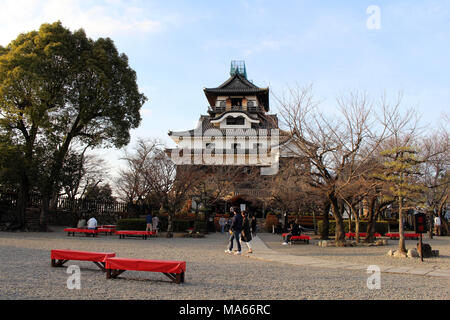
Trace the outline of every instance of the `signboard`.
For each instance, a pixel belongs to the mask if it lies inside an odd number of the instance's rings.
[[[422,213],[418,213],[414,215],[414,221],[415,233],[420,233],[420,234],[428,232],[427,231],[427,219],[426,214]]]
[[[246,210],[246,205],[245,204],[241,204],[240,207],[241,212]]]

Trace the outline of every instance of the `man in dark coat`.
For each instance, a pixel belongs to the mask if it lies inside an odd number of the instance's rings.
[[[233,208],[234,215],[230,228],[230,233],[231,235],[229,241],[229,248],[224,252],[228,253],[232,253],[233,245],[233,241],[236,240],[237,246],[238,251],[234,254],[240,255],[241,254],[240,235],[240,234],[242,230],[243,220],[241,215],[236,213]]]
[[[287,230],[290,232],[285,235],[283,245],[287,245],[290,240],[291,237],[293,236],[297,236],[301,234],[302,229],[299,223],[297,218],[294,223],[291,223],[291,225],[289,229]]]

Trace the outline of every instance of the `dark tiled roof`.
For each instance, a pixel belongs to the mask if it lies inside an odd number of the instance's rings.
[[[235,75],[231,77],[220,86],[216,88],[204,88],[205,92],[218,93],[230,92],[231,93],[243,92],[247,93],[252,92],[258,93],[263,92],[267,92],[269,88],[260,88],[255,85],[249,81],[239,74],[235,74]]]
[[[214,135],[219,133],[224,136],[254,136],[254,130],[246,129],[222,129],[215,127],[210,121],[213,119],[207,115],[202,115],[200,119],[201,123],[201,132],[202,136],[206,131],[206,136]],[[271,134],[271,129],[278,129],[278,120],[277,115],[263,115],[259,118],[261,123],[257,124],[253,124],[252,129],[258,130],[259,129],[267,129],[267,135],[270,136]],[[195,134],[200,134],[200,126],[197,130],[199,130],[198,133],[194,129],[186,131],[174,132],[169,132],[169,135],[179,136],[186,137],[194,136]],[[279,131],[280,137],[280,143],[281,141],[281,137],[289,136],[287,132],[281,130]]]
[[[210,118],[210,122],[212,120],[216,120],[221,118],[225,115],[229,113],[235,113],[237,112],[242,113],[246,115],[250,118],[254,120],[259,120],[257,116],[254,115],[244,111],[235,111],[231,110],[220,114],[212,118]]]
[[[264,107],[266,111],[269,111],[269,88],[260,88],[255,85],[239,74],[235,74],[217,88],[205,88],[204,90],[205,94],[209,101],[211,105],[214,105],[215,99],[218,95],[232,95],[234,94],[239,95],[257,95]]]

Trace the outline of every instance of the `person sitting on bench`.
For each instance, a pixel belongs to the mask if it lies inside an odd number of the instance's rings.
[[[292,222],[289,229],[289,233],[288,233],[285,235],[283,245],[287,245],[289,242],[291,237],[294,236],[299,236],[301,233],[301,229],[302,229],[298,222],[298,220],[297,218],[293,224]]]
[[[87,225],[88,229],[95,230],[97,227],[97,220],[93,217],[88,220]]]

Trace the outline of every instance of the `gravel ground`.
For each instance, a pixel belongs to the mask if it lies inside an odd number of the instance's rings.
[[[278,252],[292,255],[307,256],[339,262],[345,262],[359,264],[406,267],[415,266],[419,268],[450,269],[450,237],[436,237],[428,240],[428,236],[424,236],[423,243],[431,244],[432,250],[439,250],[439,258],[426,258],[423,262],[418,258],[394,258],[387,255],[388,250],[398,250],[398,240],[388,240],[388,245],[367,247],[368,246],[354,247],[320,247],[316,245],[318,240],[314,240],[308,245],[301,243],[287,246],[281,245],[282,241],[281,235],[266,233],[260,233],[260,237],[268,247]],[[406,240],[406,248],[411,249],[416,248],[418,240]]]
[[[349,299],[449,299],[449,282],[436,278],[395,274],[382,274],[381,283],[381,290],[369,290],[366,285],[368,275],[365,270],[352,271],[346,270],[305,267],[261,261],[240,256],[228,255],[224,253],[228,237],[221,234],[211,234],[202,239],[175,238],[167,239],[162,237],[145,240],[138,238],[120,239],[116,236],[101,236],[94,238],[81,236],[69,237],[59,229],[49,233],[10,233],[0,232],[0,300],[15,299],[19,300],[34,299],[129,299],[166,300],[191,299],[208,300],[213,299],[262,300]],[[69,275],[64,268],[50,268],[50,249],[68,249],[92,251],[115,252],[120,257],[177,260],[185,260],[187,264],[186,283],[179,285],[172,283],[161,273],[127,271],[114,280],[106,280],[105,275],[91,262],[70,261],[67,265],[75,264],[81,267],[81,290],[69,290],[66,285]],[[281,248],[279,241],[275,247],[275,238],[270,234],[260,234],[262,239],[268,238],[268,246],[273,246],[278,250],[290,250],[292,254],[305,254],[306,250],[317,255],[321,250],[315,246],[299,246],[295,248]],[[333,255],[324,251],[323,257],[337,256],[345,260],[344,252],[340,255]]]

